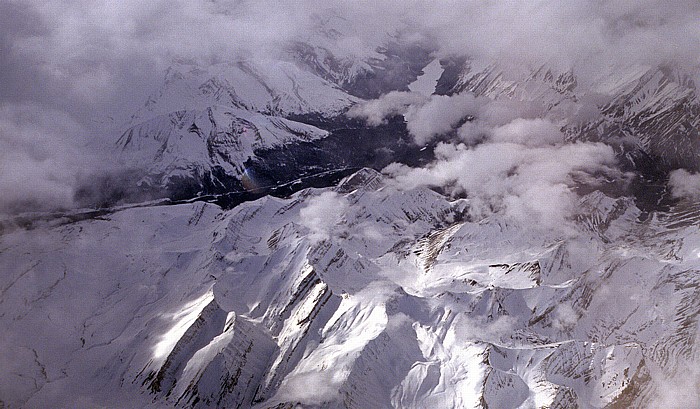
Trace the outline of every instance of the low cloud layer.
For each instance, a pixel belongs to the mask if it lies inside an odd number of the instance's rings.
[[[0,189],[3,193],[0,203],[0,214],[66,208],[73,205],[74,189],[83,166],[89,163],[76,146],[84,132],[81,126],[64,113],[57,111],[44,110],[32,105],[14,105],[2,104],[0,108]]]
[[[303,225],[309,229],[309,239],[313,242],[318,242],[329,239],[332,234],[337,231],[337,226],[349,205],[345,198],[332,191],[328,191],[310,199],[308,205],[300,210],[300,220]]]
[[[365,117],[370,124],[380,123],[382,115],[404,115],[408,129],[417,144],[423,145],[451,132],[457,136],[449,143],[438,143],[435,149],[436,159],[430,165],[420,168],[412,168],[399,164],[390,165],[384,170],[400,188],[413,188],[419,186],[433,186],[442,188],[454,196],[465,196],[470,199],[470,210],[472,218],[479,219],[496,214],[511,218],[525,224],[550,229],[564,228],[576,213],[578,196],[575,190],[581,184],[596,185],[596,178],[601,175],[621,180],[625,177],[616,167],[615,153],[611,147],[601,143],[568,142],[562,130],[563,124],[549,118],[537,105],[521,102],[493,100],[468,94],[445,96],[420,97],[412,93],[392,93],[376,100],[358,105],[348,114],[355,117]]]
[[[550,143],[563,142],[564,136],[561,131],[562,124],[556,124],[552,120],[544,118],[547,114],[546,110],[534,103],[504,100],[494,100],[465,93],[450,96],[434,95],[427,97],[413,92],[391,92],[375,100],[366,101],[355,106],[348,112],[348,117],[364,119],[370,126],[382,124],[389,116],[402,115],[406,121],[408,129],[416,144],[423,145],[438,137],[456,130],[458,138],[468,145],[474,145],[487,140],[493,142],[510,142],[533,146]]]
[[[443,187],[455,196],[465,196],[470,199],[470,214],[477,220],[497,213],[525,224],[547,229],[557,229],[564,226],[567,220],[576,214],[577,195],[574,190],[575,185],[582,180],[591,180],[595,173],[620,174],[614,169],[615,156],[611,147],[597,143],[584,143],[532,146],[510,142],[486,143],[472,148],[465,145],[441,144],[436,148],[437,160],[425,168],[410,168],[404,165],[394,164],[386,168],[385,172],[393,177],[400,187],[409,188],[422,185]]]
[[[414,92],[391,92],[375,100],[366,101],[355,106],[348,112],[348,117],[365,119],[368,125],[374,126],[385,122],[387,118],[391,116],[402,115],[406,121],[408,129],[417,144],[423,145],[429,142],[435,137],[449,132],[466,118],[477,114],[481,105],[486,104],[488,100],[484,98],[478,99],[469,94],[461,94],[453,96],[434,95],[429,97]]]
[[[371,126],[376,126],[387,122],[388,117],[399,115],[406,115],[410,109],[422,106],[427,103],[430,99],[422,94],[409,92],[400,92],[394,91],[386,94],[379,98],[374,100],[370,100],[354,106],[348,111],[347,115],[352,118],[359,118],[363,119]]]
[[[696,69],[700,63],[700,3],[688,0],[677,1],[647,0],[638,2],[581,0],[562,3],[553,1],[519,2],[450,1],[435,3],[417,1],[381,0],[371,4],[313,0],[278,1],[186,0],[141,2],[128,0],[118,2],[69,0],[48,3],[36,0],[9,0],[0,5],[0,65],[0,101],[34,100],[67,111],[82,123],[130,113],[162,80],[164,70],[177,58],[211,62],[250,58],[277,58],[295,42],[311,42],[328,50],[341,61],[350,60],[360,61],[379,56],[375,50],[390,41],[419,43],[434,50],[436,56],[466,55],[486,63],[497,61],[505,67],[538,66],[545,64],[564,70],[572,68],[580,78],[609,75],[621,66],[670,63]]]
[[[632,3],[620,0],[534,1],[450,1],[431,3],[420,1],[381,0],[370,4],[334,0],[256,1],[240,0],[106,1],[68,0],[49,2],[34,0],[11,0],[0,3],[0,102],[4,114],[1,139],[4,146],[2,188],[15,192],[0,207],[6,209],[24,198],[42,198],[43,202],[69,203],[70,171],[79,156],[73,152],[72,132],[58,127],[40,133],[17,130],[10,113],[32,107],[38,117],[72,123],[89,136],[94,146],[88,156],[109,150],[113,141],[109,129],[121,129],[130,116],[162,82],[165,69],[175,60],[192,60],[205,64],[246,58],[286,58],[293,44],[309,42],[331,53],[339,62],[361,68],[370,58],[382,58],[376,51],[390,42],[417,44],[429,49],[435,57],[467,56],[482,64],[497,62],[508,72],[547,65],[559,70],[573,70],[581,87],[597,78],[612,77],[625,67],[670,64],[686,68],[697,81],[700,62],[700,3],[688,0],[675,1],[645,0]],[[485,138],[502,139],[509,128],[497,129],[498,125],[535,127],[536,123],[510,122],[517,118],[534,119],[534,115],[517,115],[499,124],[489,120],[480,102],[463,95],[458,103],[446,97],[423,98],[409,94],[389,95],[378,107],[364,106],[364,115],[373,124],[390,114],[406,114],[411,132],[421,144],[459,124],[476,110],[483,122],[467,122],[458,132],[467,147]],[[35,151],[67,141],[65,148],[45,149],[44,157],[32,171],[22,170],[37,157]],[[24,183],[18,183],[17,175],[23,172]],[[485,106],[497,115],[495,104]]]

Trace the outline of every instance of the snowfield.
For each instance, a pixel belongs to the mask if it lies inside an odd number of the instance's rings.
[[[295,39],[275,57],[244,53],[207,62],[176,59],[161,84],[124,124],[116,124],[105,152],[114,157],[115,176],[97,180],[67,193],[60,212],[43,213],[13,202],[25,214],[0,214],[0,409],[9,408],[494,408],[700,408],[700,135],[700,103],[692,77],[679,67],[635,64],[612,69],[618,76],[576,75],[576,71],[439,56],[418,38],[403,44],[382,27],[375,27],[382,46],[368,47],[352,21],[337,16],[321,22],[307,40]],[[49,175],[51,161],[35,154]]]
[[[664,402],[697,401],[698,323],[700,280],[698,269],[700,211],[693,207],[679,213],[640,220],[640,212],[629,200],[613,199],[596,192],[582,199],[582,203],[596,203],[599,213],[578,219],[576,235],[529,229],[499,217],[469,221],[467,199],[451,201],[426,188],[396,190],[378,173],[366,168],[331,189],[306,189],[287,199],[268,197],[225,211],[209,203],[130,208],[80,222],[8,231],[0,237],[2,275],[0,363],[5,373],[0,391],[5,407],[295,407],[484,407],[516,408],[547,407],[654,407]],[[321,224],[303,215],[310,206],[326,217]]]

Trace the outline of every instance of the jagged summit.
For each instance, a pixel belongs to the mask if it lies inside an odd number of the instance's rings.
[[[374,190],[383,184],[383,177],[380,172],[370,168],[363,168],[340,182],[335,189],[338,193],[345,194],[353,192],[362,189],[369,189]]]
[[[193,62],[174,64],[167,70],[163,84],[156,92],[149,97],[144,106],[134,116],[134,120],[146,120],[153,116],[166,114],[184,109],[202,109],[212,105],[220,105],[253,111],[268,115],[285,116],[292,114],[317,114],[330,117],[338,115],[358,100],[341,89],[336,85],[290,62],[272,60],[268,61],[243,60],[231,62],[225,62],[209,65]]]
[[[464,221],[464,201],[451,201],[426,188],[403,191],[382,188],[380,173],[366,168],[347,178],[335,189],[306,189],[287,199],[265,198],[223,212],[218,206],[201,203],[122,210],[102,220],[88,220],[49,229],[52,246],[31,239],[43,231],[17,231],[3,236],[2,265],[12,266],[2,317],[15,320],[15,334],[41,323],[47,336],[28,340],[28,349],[12,348],[16,365],[33,353],[35,365],[20,369],[34,377],[36,384],[19,377],[7,386],[27,394],[29,407],[50,400],[63,407],[77,397],[99,405],[121,399],[147,407],[273,407],[292,405],[335,407],[479,407],[484,402],[502,407],[603,407],[619,404],[644,407],[686,363],[696,352],[695,344],[683,342],[694,327],[698,284],[692,269],[697,234],[695,223],[669,230],[664,219],[637,223],[635,206],[594,193],[582,200],[602,213],[580,220],[583,236],[571,238],[528,231],[503,219]],[[65,297],[80,288],[86,289],[79,310]],[[78,328],[75,338],[63,337],[61,328]],[[323,224],[308,217],[326,213]],[[101,368],[95,378],[87,368]],[[43,246],[38,258],[34,246]]]
[[[208,64],[199,59],[174,61],[161,83],[110,140],[110,150],[131,179],[119,181],[140,194],[118,193],[91,209],[23,215],[0,224],[0,369],[0,408],[66,407],[223,408],[571,408],[674,407],[667,402],[699,400],[700,210],[692,183],[699,169],[700,110],[694,78],[677,67],[629,65],[612,76],[581,75],[574,69],[556,69],[548,64],[514,67],[467,57],[441,58],[431,36],[403,36],[378,28],[374,44],[351,22],[332,14],[270,55],[243,53]],[[441,78],[414,89],[416,78],[427,72]],[[110,190],[97,183],[85,192],[87,208],[91,193]],[[680,192],[671,175],[682,167]]]
[[[127,129],[116,142],[119,153],[129,165],[134,166],[145,163],[149,164],[146,175],[154,184],[167,186],[172,185],[174,178],[187,179],[193,177],[208,180],[210,185],[225,186],[232,178],[240,179],[245,171],[245,162],[255,155],[255,151],[282,146],[286,143],[300,141],[309,141],[325,137],[329,133],[318,128],[279,117],[266,115],[242,109],[216,105],[200,110],[183,110],[160,116]]]
[[[697,170],[700,163],[698,156],[700,105],[695,84],[690,74],[683,69],[671,66],[650,67],[646,66],[620,67],[614,75],[590,79],[584,86],[579,85],[575,71],[558,72],[544,65],[533,69],[521,67],[517,70],[495,64],[484,67],[475,66],[472,61],[463,59],[454,61],[444,61],[445,70],[437,85],[439,93],[449,95],[467,92],[495,99],[527,102],[556,120],[566,119],[566,133],[572,140],[600,140],[615,144],[622,140],[632,141],[647,154],[658,158],[660,165],[668,169],[682,167]]]

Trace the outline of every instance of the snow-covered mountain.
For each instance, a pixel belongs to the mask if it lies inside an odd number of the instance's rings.
[[[691,199],[668,196],[668,175],[677,167],[698,171],[700,104],[692,78],[677,67],[626,67],[613,76],[578,78],[576,71],[480,64],[468,58],[436,60],[431,48],[386,33],[378,44],[340,44],[344,38],[361,39],[348,21],[333,17],[323,19],[307,39],[291,42],[277,58],[245,57],[210,64],[181,60],[173,63],[161,85],[114,135],[111,148],[124,168],[136,175],[126,183],[141,194],[100,201],[120,206],[46,214],[31,214],[0,222],[0,369],[0,408],[66,407],[417,408],[557,408],[700,407],[700,274],[700,209]],[[410,115],[438,100],[492,108],[488,115],[514,115],[494,124],[480,118],[478,107],[461,110],[426,143],[414,143]],[[403,111],[389,108],[376,127],[346,113],[392,91]],[[465,140],[459,128],[483,121],[493,134]],[[481,184],[459,185],[466,172]],[[424,122],[441,117],[441,109],[429,110]],[[433,176],[441,169],[454,176],[442,180]],[[526,134],[533,123],[544,136]],[[527,206],[545,203],[540,213]],[[547,206],[563,197],[563,206]]]
[[[328,54],[329,48],[304,44],[290,50],[286,60],[222,62],[207,66],[193,62],[178,62],[169,69],[163,84],[133,116],[130,123],[115,134],[118,154],[129,169],[148,163],[139,184],[152,190],[172,191],[174,184],[186,184],[189,194],[221,193],[227,189],[241,189],[240,181],[248,160],[256,160],[260,151],[282,148],[285,144],[322,139],[335,129],[353,128],[344,114],[350,107],[364,101],[352,94],[367,96],[361,77],[380,81],[369,88],[382,92],[406,88],[421,73],[416,64],[427,64],[429,60],[414,55],[407,46],[388,45],[364,62],[346,60],[355,70],[352,75]],[[466,94],[519,104],[531,116],[543,116],[561,125],[569,140],[603,141],[616,149],[624,166],[649,178],[662,179],[669,170],[681,167],[693,170],[698,168],[699,104],[693,80],[679,68],[622,67],[618,76],[587,79],[588,83],[582,86],[573,71],[558,72],[544,65],[535,69],[504,67],[497,64],[478,66],[473,60],[442,60],[443,72],[435,87],[436,94],[453,95]],[[392,68],[392,58],[401,60],[407,72],[399,75]],[[381,79],[382,75],[394,75],[395,84]],[[326,62],[321,68],[319,58]]]
[[[613,199],[597,192],[582,197],[578,236],[528,229],[499,216],[472,222],[466,216],[469,200],[451,201],[429,189],[395,190],[376,172],[366,168],[333,188],[304,190],[287,199],[268,197],[226,211],[207,203],[129,208],[94,219],[3,234],[0,258],[8,273],[3,277],[0,319],[13,330],[3,336],[2,365],[8,373],[0,391],[5,407],[42,407],[48,402],[59,407],[293,407],[299,404],[312,407],[664,407],[664,399],[697,399],[697,319],[700,285],[697,272],[698,209],[692,208],[639,221],[640,212],[629,199]]]
[[[359,100],[331,83],[291,62],[279,61],[239,61],[205,66],[192,62],[178,62],[169,69],[162,85],[131,118],[125,129],[116,129],[115,152],[125,167],[141,169],[142,176],[138,182],[143,189],[151,191],[178,191],[184,185],[189,194],[220,193],[233,190],[242,190],[241,179],[245,172],[245,162],[256,157],[256,151],[282,147],[289,142],[303,142],[325,137],[329,133],[314,126],[287,119],[287,117],[305,117],[323,119],[335,118]]]
[[[194,62],[179,62],[168,68],[162,87],[148,98],[144,106],[135,115],[134,119],[144,119],[186,109],[202,109],[214,105],[220,105],[253,111],[265,114],[280,116],[312,114],[329,117],[337,116],[358,100],[343,90],[339,86],[292,62],[276,60],[243,60],[234,62],[226,62],[210,65],[205,65]]]
[[[218,189],[222,190],[235,188],[231,181],[240,181],[245,173],[244,163],[259,150],[280,147],[289,142],[308,141],[326,137],[329,133],[313,126],[274,116],[266,115],[253,111],[219,105],[206,107],[203,111],[191,110],[177,111],[156,117],[127,129],[116,142],[118,150],[128,167],[138,167],[148,163],[145,176],[149,184],[160,186],[172,186],[194,178],[200,186],[196,194]]]
[[[558,119],[567,119],[567,132],[571,138],[581,140],[604,140],[616,145],[620,141],[631,142],[648,154],[657,158],[660,166],[667,168],[684,167],[697,170],[700,166],[698,145],[700,141],[700,104],[695,83],[690,75],[681,69],[670,66],[655,67],[641,66],[619,67],[614,76],[602,75],[591,79],[582,87],[573,71],[558,72],[544,65],[536,68],[519,67],[515,69],[494,64],[482,67],[468,60],[442,61],[445,70],[437,85],[437,93],[449,95],[467,92],[495,99],[503,99],[530,103],[545,113]]]
[[[317,140],[329,135],[328,130],[355,127],[344,115],[350,107],[362,101],[361,97],[375,97],[392,90],[404,89],[422,73],[421,68],[428,62],[428,52],[417,46],[400,45],[387,35],[387,43],[364,57],[339,55],[337,42],[341,27],[327,28],[332,21],[325,21],[307,42],[293,42],[279,59],[251,58],[208,64],[191,60],[178,60],[167,70],[162,84],[131,117],[126,124],[115,129],[115,154],[126,169],[139,169],[142,176],[130,182],[150,194],[160,195],[178,192],[177,196],[211,194],[245,190],[242,184],[247,161],[256,160],[259,152],[283,147],[288,144]],[[302,174],[309,169],[296,169]]]

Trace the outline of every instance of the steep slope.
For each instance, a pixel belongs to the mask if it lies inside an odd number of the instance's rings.
[[[571,139],[596,140],[608,141],[613,144],[632,143],[648,154],[658,159],[659,165],[667,169],[681,167],[697,170],[699,165],[698,148],[700,141],[700,103],[692,76],[681,69],[670,66],[654,67],[621,67],[615,71],[616,75],[589,78],[585,84],[581,84],[573,71],[559,72],[544,65],[536,68],[518,67],[504,67],[494,64],[481,67],[471,60],[442,61],[445,70],[437,86],[438,93],[450,95],[465,92],[469,92],[495,99],[524,102],[529,104],[541,115],[546,115],[557,120],[565,120],[567,133]]]
[[[614,137],[635,139],[646,152],[661,159],[662,163],[670,168],[683,167],[696,170],[700,165],[700,103],[695,85],[689,75],[669,67],[662,67],[657,69],[648,69],[640,77],[616,90],[613,100],[602,108],[602,118],[587,125],[581,132],[588,137],[597,137],[603,139]]]
[[[120,165],[127,169],[121,177],[127,185],[111,198],[96,192],[84,194],[86,205],[94,205],[90,201],[94,195],[103,203],[136,200],[145,195],[166,196],[179,199],[208,194],[249,191],[251,175],[246,175],[246,162],[256,159],[256,154],[266,150],[283,149],[287,144],[308,142],[326,137],[328,133],[304,122],[347,133],[356,126],[342,115],[362,97],[377,96],[388,90],[403,89],[419,75],[428,58],[428,52],[415,45],[403,45],[390,35],[379,42],[387,45],[365,55],[345,55],[336,35],[339,30],[356,30],[341,19],[331,18],[320,22],[315,34],[305,41],[291,43],[278,58],[240,58],[230,61],[211,63],[181,60],[174,62],[167,71],[163,83],[131,117],[124,126],[118,125],[113,133]],[[370,166],[387,155],[387,149],[372,152],[360,166]],[[301,178],[308,169],[295,169]],[[93,188],[85,185],[80,191],[91,192]],[[323,150],[325,156],[340,154]],[[276,180],[265,180],[263,184],[275,184]]]
[[[630,200],[609,198],[598,191],[582,199],[581,205],[595,212],[581,218],[574,236],[533,229],[496,216],[476,222],[464,217],[469,201],[449,201],[431,189],[395,190],[368,168],[354,175],[332,190],[305,190],[288,199],[266,197],[225,212],[213,205],[197,204],[126,209],[98,219],[1,235],[0,263],[8,268],[1,284],[2,366],[9,369],[0,394],[6,407],[87,406],[212,407],[289,407],[298,404],[313,407],[643,407],[664,406],[670,389],[685,402],[698,402],[695,368],[700,356],[697,344],[700,285],[697,272],[697,211],[693,208],[639,221],[640,212]],[[43,337],[31,337],[34,328],[44,328]]]
[[[269,115],[282,116],[308,114],[315,114],[326,117],[335,117],[359,100],[349,95],[336,85],[293,63],[280,60],[243,60],[207,65],[199,63],[183,61],[175,63],[168,69],[162,86],[148,98],[144,106],[132,118],[139,121],[185,109],[202,110],[209,106],[220,105],[257,112]]]
[[[313,126],[237,108],[215,105],[201,110],[183,110],[156,117],[127,129],[115,143],[126,166],[138,167],[149,163],[144,175],[148,183],[163,186],[181,187],[188,179],[195,179],[198,183],[199,192],[222,190],[236,186],[240,188],[240,182],[245,172],[244,163],[255,155],[256,150],[278,147],[290,142],[309,141],[325,137],[329,133]]]
[[[295,62],[321,77],[335,84],[350,94],[363,99],[376,98],[388,92],[396,90],[405,91],[410,83],[414,81],[431,59],[430,54],[434,47],[429,46],[411,35],[407,22],[399,23],[404,27],[396,32],[385,29],[375,30],[359,26],[343,16],[342,12],[330,8],[317,17],[316,24],[303,38],[293,42],[286,49],[285,58]]]

